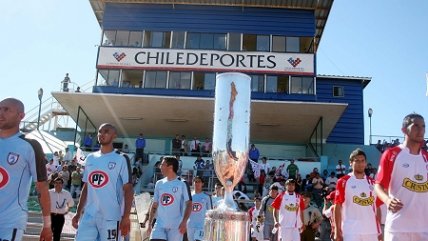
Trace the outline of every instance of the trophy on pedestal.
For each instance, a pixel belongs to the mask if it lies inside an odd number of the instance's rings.
[[[241,179],[245,171],[248,159],[250,116],[251,90],[251,78],[247,75],[240,73],[223,73],[216,76],[215,103],[213,141],[212,157],[215,169],[218,178],[225,188],[225,196],[220,205],[216,209],[207,211],[204,228],[204,241],[244,241],[248,240],[249,234],[249,215],[245,212],[239,212],[236,204],[233,199],[233,189]]]

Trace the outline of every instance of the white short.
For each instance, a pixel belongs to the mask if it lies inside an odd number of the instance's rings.
[[[343,240],[346,241],[377,241],[378,239],[378,235],[376,234],[345,234],[347,233],[343,234]]]
[[[280,226],[278,233],[279,231],[279,236],[280,240],[285,241],[300,241],[300,233],[298,229],[299,228],[281,228]]]
[[[23,237],[24,230],[13,228],[0,228],[0,240],[13,241],[21,241]]]
[[[402,240],[411,241],[424,241],[428,240],[428,232],[418,232],[420,233],[412,232],[402,232],[404,233],[396,232],[391,232],[385,231],[384,237],[384,241],[404,241]]]
[[[178,227],[178,226],[174,228],[163,228],[158,226],[156,222],[151,232],[150,239],[150,240],[154,239],[158,239],[170,241],[182,241],[183,239],[183,234],[180,233]]]
[[[120,234],[119,225],[119,220],[105,220],[101,217],[93,217],[84,213],[79,223],[79,224],[75,239],[77,241],[92,241],[96,240],[100,241],[115,240],[123,240]]]

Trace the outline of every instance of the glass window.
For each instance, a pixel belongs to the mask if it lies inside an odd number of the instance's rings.
[[[216,75],[215,73],[205,73],[204,76],[204,89],[207,90],[213,90],[215,89]]]
[[[312,77],[292,77],[291,80],[291,93],[296,94],[314,94],[314,82]]]
[[[98,85],[111,86],[118,87],[119,84],[120,70],[99,70],[98,73],[97,79],[97,83]]]
[[[206,33],[202,33],[201,35],[200,33],[200,43],[198,48],[203,49],[213,49],[214,43],[214,38],[213,34]]]
[[[235,51],[240,51],[241,49],[241,34],[239,33],[229,33],[229,43],[228,50]]]
[[[166,87],[167,72],[165,71],[146,71],[145,75],[144,86],[146,88],[161,88],[165,89]]]
[[[131,31],[130,33],[129,42],[129,46],[136,47],[141,47],[142,45],[142,32],[136,31]]]
[[[137,88],[141,88],[142,86],[143,75],[143,71],[137,70],[122,70],[122,87]]]
[[[299,52],[300,50],[300,48],[299,37],[286,37],[286,52]]]
[[[300,52],[305,53],[312,53],[314,52],[313,45],[313,38],[311,37],[300,37]]]
[[[128,46],[129,36],[129,31],[117,31],[116,35],[116,39],[114,47],[115,46]]]
[[[264,75],[251,75],[251,90],[254,92],[264,92]]]
[[[344,91],[343,87],[339,86],[333,86],[333,96],[336,97],[343,97],[344,95]]]
[[[213,49],[220,50],[226,50],[226,34],[214,34],[214,36]]]
[[[262,51],[269,52],[270,50],[270,36],[268,35],[257,35],[257,51]]]
[[[191,72],[170,72],[169,79],[168,89],[190,89],[191,77]]]
[[[200,45],[200,33],[189,33],[187,34],[186,47],[188,49],[198,49]]]
[[[184,46],[185,32],[181,32],[175,31],[172,34],[172,44],[171,48],[178,49],[184,49]]]
[[[288,93],[288,82],[289,76],[267,76],[266,81],[266,92],[271,92],[284,93]]]
[[[246,51],[256,51],[257,43],[257,35],[244,34],[243,37],[243,50]]]
[[[194,72],[193,75],[193,89],[196,90],[214,90],[215,88],[215,84],[216,74],[214,73]]]
[[[105,31],[104,32],[103,41],[102,46],[113,46],[113,45],[115,42],[116,31],[112,30],[107,30]]]
[[[169,48],[170,46],[170,32],[158,32],[152,31],[154,32],[149,31],[145,31],[144,38],[144,47],[159,48]]]
[[[285,36],[273,36],[272,39],[272,51],[275,52],[285,52],[285,46],[286,42],[285,40]]]

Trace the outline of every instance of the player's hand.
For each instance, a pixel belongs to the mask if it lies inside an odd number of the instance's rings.
[[[152,230],[152,226],[150,225],[147,226],[147,231],[146,231],[148,236],[150,236]]]
[[[129,216],[123,216],[121,221],[120,224],[120,231],[122,236],[127,236],[129,234],[130,230],[130,220]]]
[[[279,222],[275,222],[274,226],[275,228],[279,228],[280,227],[280,223]]]
[[[72,219],[72,226],[76,229],[78,228],[78,224],[80,217],[80,215],[76,214]]]
[[[52,241],[52,235],[53,237],[51,227],[44,227],[41,232],[40,235],[39,241]]]
[[[343,235],[341,229],[340,231],[336,230],[334,237],[335,239],[333,240],[338,241],[343,241]]]
[[[402,209],[403,205],[403,204],[400,199],[394,198],[388,198],[387,202],[386,203],[388,210],[389,210],[394,213],[397,212]]]
[[[179,231],[182,235],[183,234],[186,232],[186,228],[187,224],[186,222],[182,221],[179,226]]]

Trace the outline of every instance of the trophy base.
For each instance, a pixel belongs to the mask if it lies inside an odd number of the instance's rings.
[[[204,229],[204,241],[248,241],[250,236],[249,225],[250,221],[249,214],[245,212],[232,211],[228,210],[223,210],[215,209],[207,212],[205,220]]]

